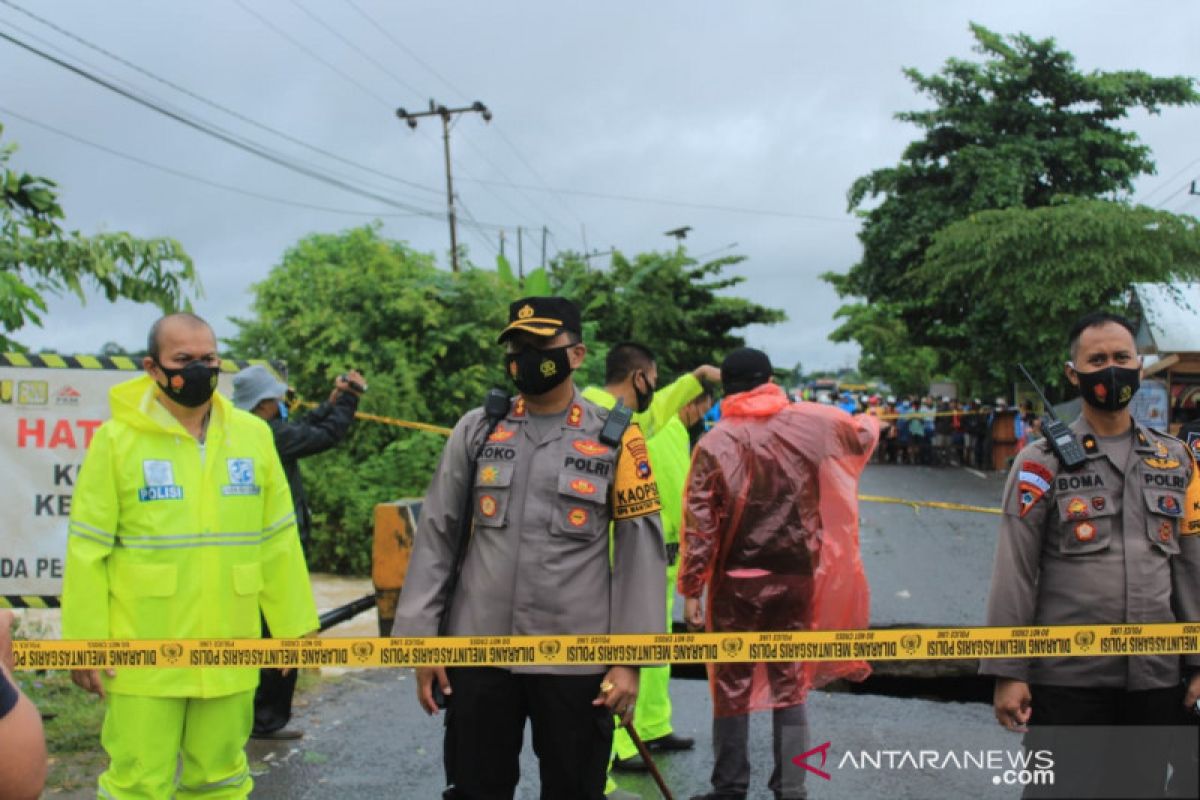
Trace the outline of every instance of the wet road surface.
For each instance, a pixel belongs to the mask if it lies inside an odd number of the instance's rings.
[[[299,712],[295,724],[308,732],[304,740],[286,745],[251,742],[250,753],[258,776],[256,798],[438,798],[443,787],[441,760],[442,718],[427,718],[416,705],[410,670],[349,672],[318,689]],[[815,691],[809,700],[810,747],[829,741],[828,780],[809,774],[809,791],[812,798],[983,798],[1020,797],[1020,789],[992,783],[1001,772],[955,768],[947,753],[995,751],[1019,753],[1019,737],[997,727],[988,705]],[[872,592],[872,626],[919,625],[981,625],[995,546],[996,516],[862,502],[861,548]],[[872,465],[862,481],[862,494],[998,507],[1004,476],[984,476],[961,469]],[[676,732],[697,739],[696,750],[660,756],[659,765],[677,798],[706,791],[711,767],[710,701],[704,681],[673,680]],[[750,731],[753,769],[751,797],[771,797],[764,785],[771,769],[769,717],[756,714]],[[910,760],[894,769],[875,769],[864,763],[861,753],[935,751],[939,758],[915,769]],[[538,798],[537,765],[527,733],[517,798]],[[620,788],[651,798],[660,796],[648,774],[618,772]]]

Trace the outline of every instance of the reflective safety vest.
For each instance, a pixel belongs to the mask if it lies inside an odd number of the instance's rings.
[[[62,603],[63,639],[260,638],[260,607],[274,636],[291,638],[316,630],[318,621],[289,491],[268,424],[215,394],[205,444],[199,443],[156,399],[157,387],[148,375],[115,386],[109,393],[113,417],[97,430],[80,470],[72,502]],[[164,697],[217,697],[255,688],[258,669],[173,667],[169,653],[160,649],[155,655],[159,668],[117,670],[116,677],[105,682],[109,692]]]

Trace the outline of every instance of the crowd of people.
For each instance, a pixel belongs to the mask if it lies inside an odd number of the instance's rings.
[[[985,403],[978,398],[963,400],[946,396],[904,396],[843,392],[832,404],[851,414],[868,413],[881,421],[881,440],[873,459],[878,463],[936,466],[963,466],[986,470],[993,469],[993,445],[998,432],[997,424],[1007,416],[1012,416],[1011,434],[1017,450],[1041,437],[1041,418],[1029,400],[1014,408],[1004,397],[998,397],[991,403]]]

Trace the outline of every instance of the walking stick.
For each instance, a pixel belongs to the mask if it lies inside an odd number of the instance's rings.
[[[664,800],[674,800],[674,797],[650,755],[649,751],[637,733],[632,722],[622,723],[625,729],[651,774]]]

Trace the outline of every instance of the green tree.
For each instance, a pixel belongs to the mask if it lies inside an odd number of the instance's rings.
[[[719,363],[728,351],[745,344],[743,339],[734,332],[750,324],[774,324],[786,319],[785,313],[727,293],[745,281],[742,277],[724,275],[726,269],[743,261],[743,256],[731,256],[700,263],[680,248],[671,251],[643,253],[631,259],[616,251],[607,270],[592,265],[584,257],[569,253],[555,260],[550,269],[550,283],[555,292],[577,300],[585,317],[596,325],[595,339],[610,346],[626,340],[645,343],[655,354],[664,375],[681,373],[703,363]],[[598,358],[590,366],[600,370],[595,380],[602,380],[603,360]]]
[[[1039,40],[1023,35],[1003,37],[979,25],[970,26],[981,61],[950,59],[939,73],[928,76],[912,68],[904,71],[917,90],[932,100],[933,108],[896,114],[899,120],[916,125],[923,134],[906,148],[898,165],[879,169],[855,181],[848,192],[849,207],[861,213],[863,258],[846,273],[825,275],[843,297],[860,297],[868,303],[885,303],[907,331],[907,346],[933,346],[941,370],[953,369],[958,355],[953,340],[939,339],[941,321],[957,321],[960,310],[953,299],[928,292],[928,282],[915,280],[912,273],[921,267],[935,236],[945,227],[980,211],[1046,207],[1061,197],[1114,198],[1129,194],[1135,177],[1155,171],[1148,147],[1116,124],[1137,108],[1156,115],[1162,107],[1197,103],[1200,98],[1190,77],[1157,78],[1140,71],[1081,72],[1072,56],[1050,39]],[[854,324],[864,314],[851,305],[839,315],[848,321],[833,336],[839,340],[855,339]],[[1024,277],[1037,283],[1036,272]]]
[[[988,385],[1003,385],[1012,382],[1015,362],[1023,362],[1033,375],[1061,397],[1067,390],[1062,368],[1068,329],[1083,310],[1106,309],[1121,313],[1127,309],[1129,284],[1139,282],[1159,283],[1200,279],[1200,219],[1106,200],[1075,200],[1037,209],[1014,208],[980,213],[946,227],[935,236],[922,265],[912,273],[919,287],[958,309],[954,317],[932,321],[928,335],[955,351],[955,358]]]
[[[290,382],[302,397],[320,400],[327,396],[335,376],[352,367],[363,372],[370,385],[360,408],[367,413],[450,427],[465,411],[480,404],[489,386],[506,386],[502,354],[494,339],[507,320],[507,293],[496,273],[469,268],[457,274],[436,269],[432,255],[415,252],[404,244],[383,239],[374,225],[339,233],[311,235],[290,249],[264,280],[254,286],[253,319],[234,319],[239,331],[228,343],[236,357],[270,357],[287,361]],[[316,522],[309,557],[313,567],[363,575],[370,567],[373,506],[381,501],[423,495],[446,439],[439,435],[359,422],[344,445],[322,456],[302,460],[301,466]]]
[[[618,256],[612,270],[593,269],[582,259],[566,256],[546,275],[531,273],[522,284],[502,261],[495,272],[469,267],[456,274],[436,269],[433,257],[381,237],[377,224],[333,234],[313,234],[291,247],[263,281],[255,285],[251,318],[233,320],[239,331],[227,342],[231,357],[282,359],[289,365],[289,381],[302,397],[318,401],[327,395],[334,377],[352,366],[364,372],[370,388],[361,405],[362,411],[398,419],[451,426],[464,412],[480,403],[488,387],[509,385],[495,337],[506,323],[508,302],[527,294],[562,293],[583,307],[589,356],[577,383],[601,383],[606,348],[619,341],[638,337],[667,354],[662,362],[689,369],[741,342],[730,330],[752,323],[776,321],[783,314],[717,293],[740,282],[719,276],[730,260],[699,265],[680,254],[645,254],[630,261]],[[360,422],[342,447],[300,462],[315,520],[310,562],[316,568],[359,574],[369,571],[373,506],[381,501],[423,495],[446,439],[438,435]]]
[[[834,341],[856,341],[861,347],[859,366],[861,373],[872,378],[877,378],[888,384],[894,392],[905,394],[921,394],[926,393],[936,370],[939,354],[932,348],[916,344],[895,307],[885,303],[845,305],[835,313],[835,318],[845,320],[831,336]]]
[[[107,300],[127,299],[157,305],[164,313],[189,307],[189,295],[201,291],[192,261],[177,241],[164,238],[140,239],[125,233],[108,233],[85,236],[76,231],[64,232],[60,223],[65,216],[57,198],[57,185],[52,180],[11,169],[8,164],[17,147],[13,144],[0,146],[0,349],[23,349],[7,335],[29,324],[40,326],[46,307],[45,295],[59,295],[69,292],[85,301],[85,286],[98,290]]]

